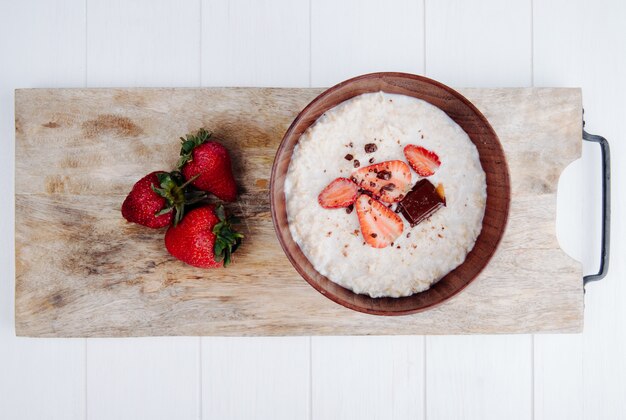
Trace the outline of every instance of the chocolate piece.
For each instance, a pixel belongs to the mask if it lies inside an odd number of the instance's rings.
[[[354,168],[358,168],[360,165],[360,164],[359,160],[355,159],[353,163]]]
[[[384,180],[389,180],[391,177],[391,172],[386,170],[383,170],[377,173],[377,178]]]
[[[346,208],[345,210],[347,214],[353,213],[352,212],[354,208],[354,206],[352,204],[347,207]]]
[[[371,153],[376,152],[377,148],[377,145],[373,143],[369,143],[364,146],[365,153]]]
[[[394,190],[395,189],[395,185],[394,183],[390,183],[385,185],[381,188],[381,194],[382,192],[382,191],[386,191],[390,192]]]
[[[373,163],[375,159],[373,157],[369,159],[369,163],[372,164]]]
[[[401,213],[410,224],[413,227],[429,217],[442,206],[444,206],[444,202],[436,191],[435,187],[431,182],[426,179],[422,179],[416,183],[412,189],[400,202],[396,211]]]
[[[349,161],[351,161],[353,159],[353,155],[351,154],[346,154],[344,158]]]

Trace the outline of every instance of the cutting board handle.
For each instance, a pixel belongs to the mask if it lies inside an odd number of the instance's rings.
[[[583,284],[586,285],[590,282],[596,281],[604,278],[608,271],[610,243],[610,149],[608,141],[602,136],[590,134],[584,130],[584,120],[583,122],[583,140],[598,143],[601,149],[602,163],[602,229],[601,252],[600,266],[597,274],[587,275],[583,277]]]

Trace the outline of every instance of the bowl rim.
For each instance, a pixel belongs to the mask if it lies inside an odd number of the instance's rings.
[[[506,157],[499,137],[487,119],[474,104],[457,91],[446,85],[433,79],[420,75],[402,72],[374,72],[364,74],[345,80],[326,89],[309,102],[295,117],[283,136],[277,149],[271,169],[269,189],[270,195],[270,209],[274,230],[283,251],[292,265],[300,276],[317,291],[332,301],[352,310],[372,315],[387,316],[398,316],[415,314],[431,309],[449,301],[469,286],[482,272],[489,263],[499,246],[506,230],[508,223],[510,208],[510,174]],[[284,188],[280,192],[276,191],[276,177],[279,163],[277,158],[282,155],[287,146],[286,141],[293,133],[300,120],[308,113],[309,109],[325,98],[344,86],[366,79],[379,79],[385,77],[411,79],[430,84],[447,92],[462,102],[477,116],[483,126],[493,133],[503,158],[504,174],[508,198],[503,206],[504,218],[502,225],[502,232],[498,237],[491,250],[484,258],[484,262],[478,271],[469,279],[445,298],[416,308],[396,310],[374,309],[356,305],[327,290],[317,282],[310,278],[301,265],[297,262],[285,243],[284,230],[279,226],[276,203],[280,194],[284,195]],[[361,295],[371,299],[404,299],[423,292],[418,292],[411,295],[395,298],[386,297],[376,298],[366,295]],[[333,282],[350,293],[356,296],[360,295],[347,288]],[[288,228],[286,234],[288,234],[295,245],[299,247]],[[447,272],[440,280],[456,269]],[[332,109],[340,104],[337,104],[325,110]],[[321,276],[332,282],[333,281],[317,272]],[[315,124],[316,118],[309,126]],[[309,261],[314,270],[317,271],[311,262]],[[481,233],[484,226],[481,224]],[[464,264],[465,260],[459,266]]]

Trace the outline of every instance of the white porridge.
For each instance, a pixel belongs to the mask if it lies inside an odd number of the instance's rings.
[[[301,136],[294,150],[285,182],[287,213],[291,235],[317,271],[334,282],[357,293],[378,297],[397,297],[406,296],[425,290],[463,262],[468,252],[472,249],[481,229],[486,199],[486,181],[476,148],[464,131],[440,109],[424,101],[410,97],[379,92],[357,96],[328,111]],[[366,244],[362,235],[356,211],[349,213],[344,208],[325,209],[318,202],[319,193],[337,177],[350,178],[355,169],[353,160],[359,160],[360,167],[391,160],[406,161],[403,151],[408,144],[418,145],[436,153],[442,165],[427,179],[434,185],[443,184],[446,204],[425,220],[413,227],[403,218],[404,230],[390,247],[374,248]],[[422,178],[411,170],[411,186]],[[365,146],[373,143],[377,146],[374,152],[366,153]]]

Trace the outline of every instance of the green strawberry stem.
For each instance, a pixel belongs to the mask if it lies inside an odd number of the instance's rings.
[[[231,263],[231,256],[241,244],[244,235],[235,231],[232,226],[232,223],[235,223],[236,218],[227,216],[224,208],[222,205],[218,205],[215,209],[215,213],[219,220],[219,222],[214,226],[212,231],[216,236],[214,248],[214,257],[215,261],[222,261],[225,268]]]
[[[194,204],[207,198],[208,194],[204,192],[196,191],[188,191],[188,186],[200,175],[197,175],[184,182],[184,178],[181,173],[177,171],[169,173],[162,173],[156,174],[161,188],[157,188],[153,183],[152,190],[166,200],[166,206],[154,215],[159,216],[170,212],[175,211],[173,222],[175,226],[181,221],[184,215],[186,205]]]
[[[212,135],[212,133],[201,127],[196,134],[187,134],[185,138],[181,137],[181,146],[180,157],[177,164],[177,169],[180,170],[188,162],[192,160],[193,152],[194,149],[207,141]]]

